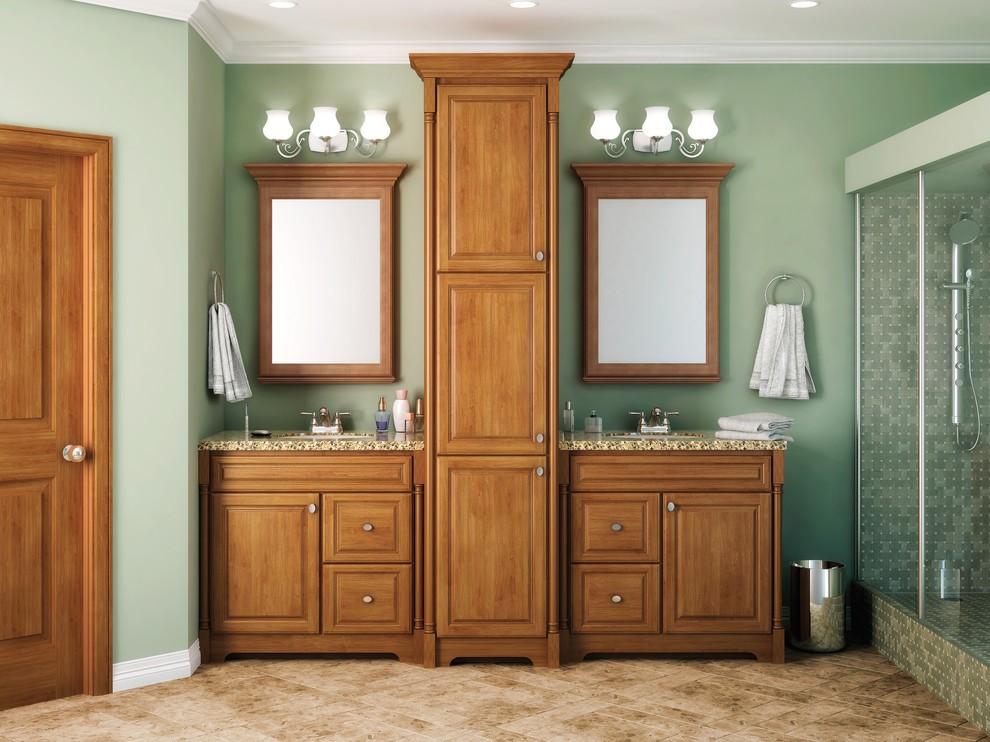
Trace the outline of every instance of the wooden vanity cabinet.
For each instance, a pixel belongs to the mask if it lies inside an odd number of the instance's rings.
[[[223,660],[229,653],[388,653],[408,662],[422,661],[422,550],[421,530],[423,499],[421,452],[254,452],[200,451],[201,547],[200,647],[205,662]]]
[[[557,580],[556,478],[557,278],[557,221],[559,80],[574,58],[571,54],[410,54],[410,64],[424,81],[424,139],[426,306],[426,457],[432,464],[426,481],[424,621],[424,665],[446,664],[459,657],[527,657],[536,665],[559,664]]]
[[[561,507],[569,542],[562,550],[563,572],[567,577],[561,624],[568,629],[565,656],[576,661],[593,652],[708,652],[749,653],[761,660],[783,662],[783,632],[780,585],[783,450],[758,451],[562,451],[561,470],[570,480],[561,482]]]

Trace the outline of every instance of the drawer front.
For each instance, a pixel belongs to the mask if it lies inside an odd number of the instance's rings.
[[[412,457],[408,455],[354,454],[263,453],[232,453],[213,457],[211,464],[211,489],[216,492],[229,491],[277,491],[336,492],[412,490]]]
[[[412,553],[412,518],[411,495],[407,493],[359,494],[323,494],[323,562],[410,562]]]
[[[323,633],[408,633],[412,630],[411,605],[412,565],[323,565]]]
[[[635,452],[620,454],[580,454],[571,456],[571,489],[575,491],[710,491],[769,491],[771,487],[771,453],[735,452]]]
[[[579,493],[572,496],[570,537],[571,545],[571,560],[577,562],[658,562],[660,558],[660,498],[658,493]]]
[[[571,590],[573,619],[570,630],[575,633],[658,633],[660,629],[660,570],[658,565],[584,565],[578,564],[571,567],[572,586]]]

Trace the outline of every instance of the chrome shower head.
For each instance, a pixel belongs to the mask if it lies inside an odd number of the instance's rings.
[[[971,212],[962,212],[959,221],[949,228],[949,237],[952,243],[960,246],[970,244],[977,240],[980,235],[981,229],[980,225],[970,219]]]

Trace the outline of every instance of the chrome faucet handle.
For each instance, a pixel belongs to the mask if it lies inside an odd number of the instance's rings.
[[[645,417],[643,412],[631,412],[627,413],[638,418],[636,425],[636,432],[642,433],[642,429],[645,423]]]
[[[663,425],[670,426],[669,416],[679,416],[680,413],[676,411],[669,411],[664,413],[663,420]]]
[[[331,427],[332,432],[340,433],[343,432],[343,425],[341,419],[342,415],[346,416],[350,416],[352,414],[349,412],[345,412],[339,411],[334,413],[334,417],[333,422],[330,427]]]
[[[311,431],[316,425],[316,413],[312,412],[300,412],[299,414],[310,417],[309,426]]]

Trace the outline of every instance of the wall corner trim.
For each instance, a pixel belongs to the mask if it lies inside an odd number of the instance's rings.
[[[121,662],[113,664],[113,693],[163,682],[190,677],[201,664],[201,654],[198,638],[188,649],[159,655]]]

